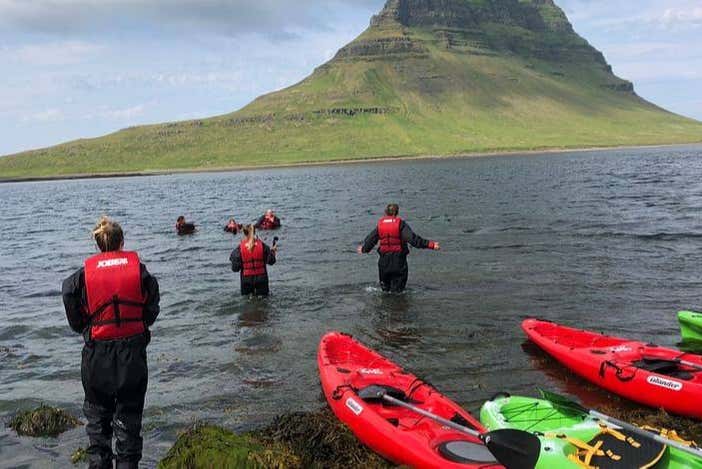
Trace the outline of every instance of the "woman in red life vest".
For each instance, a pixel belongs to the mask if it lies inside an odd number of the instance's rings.
[[[408,244],[418,249],[441,250],[438,242],[426,240],[415,234],[407,223],[399,217],[399,205],[390,203],[385,210],[385,216],[379,220],[375,229],[367,236],[362,245],[358,247],[359,254],[371,252],[375,246],[379,244],[378,252],[380,256],[378,261],[380,283],[383,291],[400,292],[405,289],[408,278],[408,271],[407,256],[409,252]]]
[[[230,257],[233,272],[240,272],[241,282],[241,295],[247,295],[268,296],[269,292],[269,285],[266,265],[274,265],[276,261],[277,245],[270,248],[262,241],[256,237],[254,225],[247,225],[243,227],[244,238],[239,245],[234,249]]]
[[[83,409],[88,422],[86,428],[90,443],[87,451],[90,468],[113,468],[113,457],[118,469],[137,468],[142,455],[141,423],[148,378],[146,347],[150,340],[149,328],[155,321],[160,311],[159,304],[160,299],[158,282],[147,270],[135,252],[123,251],[123,232],[119,224],[103,216],[95,227],[93,235],[101,253],[87,259],[83,267],[63,282],[62,295],[68,321],[71,328],[84,336],[81,371],[85,398]],[[112,450],[113,432],[116,439],[116,456]]]
[[[268,209],[263,216],[262,215],[254,225],[256,229],[267,230],[273,230],[277,229],[281,227],[281,222],[280,220],[271,209]]]

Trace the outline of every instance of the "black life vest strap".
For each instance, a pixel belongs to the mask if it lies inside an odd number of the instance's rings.
[[[143,319],[131,318],[121,318],[118,320],[116,319],[100,321],[93,321],[90,323],[91,327],[106,325],[111,324],[116,324],[118,325],[122,323],[133,322],[144,322]]]
[[[117,324],[118,326],[123,322],[143,322],[143,318],[138,319],[134,318],[121,318],[119,305],[134,307],[138,307],[145,308],[145,303],[121,299],[116,294],[111,300],[103,304],[94,311],[89,317],[89,327],[111,324]],[[110,320],[95,320],[108,306],[113,306],[115,318]]]

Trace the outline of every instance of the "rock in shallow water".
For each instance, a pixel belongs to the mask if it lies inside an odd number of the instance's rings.
[[[9,427],[21,436],[40,437],[56,437],[62,433],[75,427],[81,425],[81,421],[64,410],[42,404],[38,408],[22,412],[13,417],[9,423]]]

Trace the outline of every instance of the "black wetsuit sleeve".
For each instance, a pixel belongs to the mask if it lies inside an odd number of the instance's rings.
[[[242,269],[242,262],[240,249],[237,246],[232,252],[230,256],[231,267],[233,272],[240,272]]]
[[[146,301],[143,312],[143,317],[145,322],[149,327],[153,325],[157,318],[160,312],[160,291],[158,282],[156,278],[150,274],[145,266],[141,263],[141,274],[142,290],[146,297]]]
[[[62,286],[62,297],[68,322],[72,330],[78,333],[82,333],[87,325],[87,319],[84,313],[86,304],[85,297],[84,269],[82,268],[64,280]]]
[[[274,265],[277,261],[275,252],[264,243],[263,248],[264,246],[264,255],[265,263],[268,265]]]
[[[425,239],[414,233],[410,226],[405,222],[403,220],[401,230],[402,241],[409,244],[414,247],[420,249],[429,249],[431,241]]]
[[[281,227],[282,225],[280,218],[276,217],[274,217],[274,222],[276,227]]]
[[[254,226],[256,229],[260,228],[262,224],[265,217],[265,216],[266,215],[262,216],[255,222]]]
[[[379,241],[379,235],[376,227],[365,239],[362,246],[362,252],[367,253],[371,252]]]

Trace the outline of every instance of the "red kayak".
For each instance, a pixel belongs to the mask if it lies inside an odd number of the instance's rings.
[[[656,408],[662,408],[672,413],[702,419],[702,356],[649,344],[566,327],[551,322],[529,319],[522,322],[522,327],[531,341],[572,371],[591,382],[628,399]]]
[[[482,432],[486,431],[477,420],[431,386],[377,353],[367,348],[348,335],[332,332],[323,337],[318,350],[318,363],[323,391],[328,402],[336,416],[349,427],[362,442],[373,450],[394,463],[419,468],[502,468],[480,440],[443,426],[410,410],[380,402],[363,401],[357,394],[366,388],[380,386],[386,389],[389,395],[400,396],[406,402],[444,418]]]

